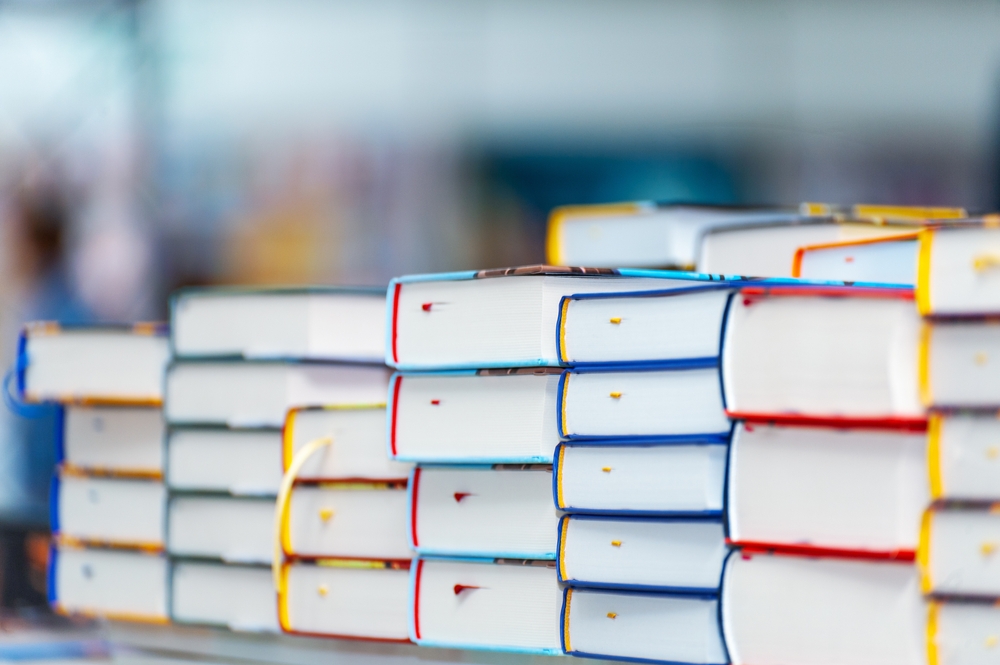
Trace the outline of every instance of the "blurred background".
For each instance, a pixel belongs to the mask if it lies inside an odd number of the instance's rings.
[[[566,0],[0,0],[0,359],[10,366],[20,323],[38,317],[80,322],[165,318],[169,291],[190,284],[384,283],[396,274],[542,263],[545,219],[553,205],[640,199],[710,203],[796,203],[805,201],[956,205],[982,211],[1000,207],[1000,6],[998,0],[908,1]],[[0,448],[0,558],[33,557],[32,532],[45,526],[50,446],[27,445],[52,423],[3,416]],[[2,585],[2,604],[32,603],[30,589],[12,590]]]

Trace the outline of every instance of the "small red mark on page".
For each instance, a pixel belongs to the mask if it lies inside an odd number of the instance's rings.
[[[426,312],[427,312],[431,311],[432,307],[432,303],[428,302],[421,305],[421,309]]]
[[[849,263],[853,263],[854,261],[854,257],[850,256],[846,257],[845,258],[845,262]]]
[[[456,502],[460,502],[467,497],[472,495],[472,493],[464,492],[455,492],[453,495]]]
[[[432,399],[430,403],[435,406],[440,405],[440,403],[441,403],[439,399]]]
[[[458,595],[467,590],[472,590],[481,588],[482,587],[470,585],[456,584],[453,588],[454,595]]]

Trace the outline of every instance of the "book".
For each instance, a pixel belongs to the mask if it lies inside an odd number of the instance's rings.
[[[284,632],[301,635],[409,643],[410,576],[408,562],[393,563],[332,560],[321,559],[314,561],[296,561],[283,566],[278,600],[280,624]]]
[[[736,426],[730,448],[726,501],[728,538],[734,545],[808,553],[913,560],[918,541],[922,513],[930,498],[926,467],[927,438],[924,432],[783,426],[745,422]]]
[[[284,554],[301,557],[390,560],[409,560],[411,556],[407,535],[409,516],[405,483],[387,484],[355,484],[296,485],[292,490],[281,523],[281,541]]]
[[[515,560],[420,558],[411,564],[413,609],[410,619],[410,638],[419,645],[425,646],[557,655],[561,654],[560,623],[561,591],[557,582],[554,562],[528,562]]]
[[[243,497],[192,494],[188,495],[172,495],[167,512],[168,529],[167,550],[171,556],[213,558],[235,563],[270,563],[273,557],[274,545],[274,522],[275,500],[271,498]]]
[[[995,409],[972,411],[931,411],[928,421],[928,466],[932,499],[953,499],[971,501],[992,501],[1000,499],[1000,424]]]
[[[916,220],[896,220],[883,224],[857,219],[810,218],[763,225],[732,226],[708,230],[702,239],[697,269],[704,272],[721,270],[728,273],[761,277],[793,277],[797,252],[801,247],[831,244],[841,242],[871,240],[911,235],[920,228],[921,223]]]
[[[217,626],[245,632],[279,632],[276,596],[270,569],[262,566],[225,564],[210,561],[176,560],[172,564],[171,587],[171,620],[175,622]]]
[[[60,421],[57,425],[56,464],[71,470],[106,475],[122,475],[140,477],[159,478],[163,471],[163,449],[164,425],[161,409],[154,407],[133,407],[68,405],[62,407]]]
[[[921,398],[925,405],[946,408],[975,407],[994,407],[1000,404],[1000,383],[995,368],[996,360],[1000,355],[1000,321],[991,319],[965,319],[939,320],[925,321],[922,331],[919,358],[919,381]]]
[[[927,662],[932,665],[985,665],[993,660],[998,639],[997,623],[999,610],[993,603],[971,602],[949,602],[931,601],[928,605],[927,638]]]
[[[168,460],[166,482],[170,491],[199,492],[218,492],[236,495],[253,495],[276,496],[281,480],[282,435],[278,429],[230,429],[222,427],[171,427],[166,438],[166,455]]]
[[[962,225],[925,229],[920,233],[919,243],[916,294],[920,314],[932,316],[960,316],[988,315],[1000,313],[1000,298],[997,294],[1000,283],[1000,234],[996,227],[996,215]]]
[[[921,573],[921,587],[924,592],[936,596],[977,597],[989,599],[1000,599],[1000,564],[997,560],[997,551],[1000,546],[1000,516],[996,515],[995,504],[947,504],[933,506],[925,512],[920,537],[918,557]]]
[[[561,364],[556,347],[555,327],[561,298],[570,294],[587,293],[662,290],[719,280],[721,276],[694,273],[529,266],[517,268],[400,277],[389,282],[386,363],[399,370],[433,370],[557,366]]]
[[[830,665],[848,663],[871,665],[926,665],[926,610],[920,593],[916,568],[912,564],[897,562],[737,553],[727,558],[722,587],[721,614],[724,639],[733,665],[775,665],[789,663],[804,665]]]
[[[230,357],[251,359],[274,358],[348,361],[378,363],[384,358],[385,320],[385,291],[381,288],[343,288],[325,287],[250,289],[227,287],[185,289],[175,292],[171,300],[172,343],[174,355],[179,358]]]
[[[289,362],[176,361],[167,369],[165,413],[166,420],[173,425],[225,425],[231,427],[282,427],[288,408],[328,404],[384,404],[389,374],[385,367],[377,365],[322,364]]]
[[[168,611],[167,585],[168,575],[168,561],[161,553],[115,549],[84,548],[62,544],[52,546],[49,558],[47,593],[50,606],[58,613],[135,621],[166,622]]]
[[[689,594],[676,595],[566,588],[561,614],[563,650],[569,655],[651,663],[691,663],[721,665],[729,663],[718,620],[718,597]]]
[[[560,363],[573,367],[598,367],[610,365],[623,369],[627,366],[715,366],[720,353],[721,334],[730,297],[740,282],[717,282],[698,286],[632,293],[589,293],[568,295],[561,298],[556,330],[557,350]]]
[[[717,364],[709,367],[666,368],[618,371],[612,369],[590,370],[577,369],[564,372],[560,380],[557,406],[559,433],[563,439],[613,439],[634,441],[696,438],[726,440],[732,427],[726,415]]]
[[[926,424],[918,387],[917,359],[921,324],[913,303],[913,291],[905,288],[821,287],[810,285],[767,285],[759,287],[745,287],[732,299],[723,342],[722,373],[726,407],[730,417],[772,420],[789,423],[808,422],[906,427],[922,430]]]
[[[572,513],[668,516],[717,516],[722,515],[728,441],[714,440],[641,444],[623,444],[619,442],[569,442],[560,444],[555,451],[553,486],[556,509]]]
[[[145,323],[132,326],[66,326],[53,322],[36,322],[25,325],[19,342],[16,374],[18,393],[25,402],[39,402],[125,404],[157,406],[162,402],[162,377],[169,355],[165,328],[161,324]]]
[[[840,280],[850,282],[886,283],[912,285],[916,284],[918,246],[917,233],[824,243],[799,247],[794,254],[791,277],[811,280]]]
[[[797,207],[756,207],[668,204],[647,201],[641,202],[556,207],[549,215],[546,247],[547,261],[554,265],[582,265],[645,268],[670,267],[694,269],[698,257],[701,238],[707,230],[721,226],[758,224],[797,220],[801,214]]]
[[[390,382],[389,433],[389,456],[395,460],[443,463],[551,463],[553,449],[560,439],[556,424],[556,406],[561,370],[554,368],[525,368],[521,369],[492,369],[458,372],[396,373]]]
[[[557,514],[552,504],[552,467],[540,465],[523,467],[499,465],[495,467],[459,467],[429,466],[415,468],[409,485],[411,514],[409,522],[410,544],[418,554],[474,557],[536,559],[550,559],[555,558]]]
[[[302,465],[296,477],[302,481],[370,481],[383,482],[406,481],[412,469],[412,464],[391,460],[387,453],[387,418],[385,405],[364,407],[342,407],[334,406],[294,408],[288,411],[282,435],[282,467],[287,472],[295,454],[310,441],[328,436],[333,438],[333,443],[317,452]]]
[[[574,588],[583,587],[606,589],[712,594],[717,593],[721,583],[722,569],[728,551],[721,517],[705,518],[659,518],[612,516],[566,515],[560,519],[557,557],[559,581]]]
[[[161,550],[164,543],[164,514],[166,502],[166,491],[162,482],[152,480],[114,477],[91,477],[68,472],[64,469],[52,479],[50,528],[59,542],[70,544],[88,544]]]

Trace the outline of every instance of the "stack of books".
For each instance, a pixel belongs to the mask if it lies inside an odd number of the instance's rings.
[[[557,562],[560,581],[567,585],[561,615],[563,649],[572,655],[633,660],[719,664],[729,662],[718,623],[720,582],[727,551],[722,519],[727,447],[731,429],[724,405],[719,373],[722,333],[728,306],[738,282],[724,282],[634,293],[575,294],[562,298],[557,326],[559,359],[569,367],[560,382],[558,419],[562,441],[555,454],[555,506],[566,513],[560,524]]]
[[[47,590],[51,606],[60,613],[165,623],[168,615],[168,564],[164,555],[166,494],[162,479],[162,451],[163,421],[160,408],[163,372],[169,355],[164,327],[156,324],[139,324],[129,327],[65,327],[49,322],[29,324],[23,331],[18,352],[18,392],[26,403],[54,402],[60,405],[56,447],[57,469],[53,479],[50,504],[52,539]]]
[[[917,288],[918,304],[924,319],[920,351],[920,383],[923,402],[930,408],[928,461],[932,504],[924,515],[918,559],[920,564],[922,588],[931,601],[927,640],[932,662],[985,662],[994,658],[1000,634],[996,627],[1000,616],[995,604],[1000,597],[1000,465],[1000,376],[995,369],[1000,355],[1000,244],[1000,233],[995,226],[926,230],[920,237]]]
[[[559,402],[572,412],[593,410],[591,424],[610,414],[605,405],[586,404],[603,388],[580,381],[582,392],[565,395],[566,378],[557,349],[556,321],[562,297],[575,293],[662,289],[708,279],[687,274],[647,273],[640,277],[617,271],[540,267],[408,277],[393,280],[389,289],[388,363],[399,370],[390,386],[389,450],[394,459],[418,463],[410,482],[410,539],[418,557],[413,568],[413,601],[411,637],[417,644],[561,654],[559,611],[562,596],[555,567],[558,514],[552,503],[552,459],[560,437]]]
[[[796,256],[804,249],[860,243],[881,239],[911,236],[929,223],[951,223],[968,217],[965,209],[870,205],[839,206],[806,202],[797,207],[764,207],[718,206],[633,202],[616,204],[558,207],[550,214],[546,251],[548,261],[555,265],[582,265],[598,267],[668,268],[763,277],[803,277],[825,279],[842,279],[812,274],[808,265],[803,272],[796,270]],[[879,268],[882,275],[886,274],[884,265]]]
[[[177,622],[207,624],[249,631],[278,631],[280,625],[270,567],[275,561],[275,508],[282,477],[282,430],[289,408],[329,404],[374,405],[383,402],[389,373],[381,363],[384,307],[383,291],[194,289],[177,292],[171,306],[172,361],[166,374],[164,411],[169,430],[166,447],[169,496],[167,549],[172,561],[170,617]]]
[[[910,288],[833,287],[804,284],[764,284],[742,288],[732,300],[723,341],[722,373],[728,414],[738,421],[730,448],[726,498],[727,539],[741,549],[727,560],[722,582],[722,627],[733,664],[858,662],[924,663],[925,614],[914,564],[922,508],[929,498],[926,471],[926,423],[918,392],[916,359],[920,325]]]

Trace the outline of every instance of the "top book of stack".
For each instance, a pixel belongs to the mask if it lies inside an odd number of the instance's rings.
[[[1000,217],[994,215],[962,224],[939,228],[930,228],[920,232],[917,262],[917,305],[923,316],[971,318],[1000,315]]]
[[[172,303],[172,343],[174,357],[188,359],[316,360],[382,364],[384,356],[385,292],[380,288],[317,288],[259,290],[230,288],[181,290],[174,297]]]
[[[68,404],[86,404],[159,406],[162,400],[162,376],[169,356],[165,325],[156,323],[143,323],[115,326],[67,326],[54,322],[35,322],[26,325],[19,340],[16,380],[19,395],[26,403],[53,402]]]
[[[493,368],[563,366],[569,364],[560,357],[557,333],[561,310],[567,305],[566,296],[582,293],[656,292],[728,281],[724,276],[682,272],[529,266],[517,268],[401,277],[390,282],[387,330],[386,363],[400,370],[459,370]]]

